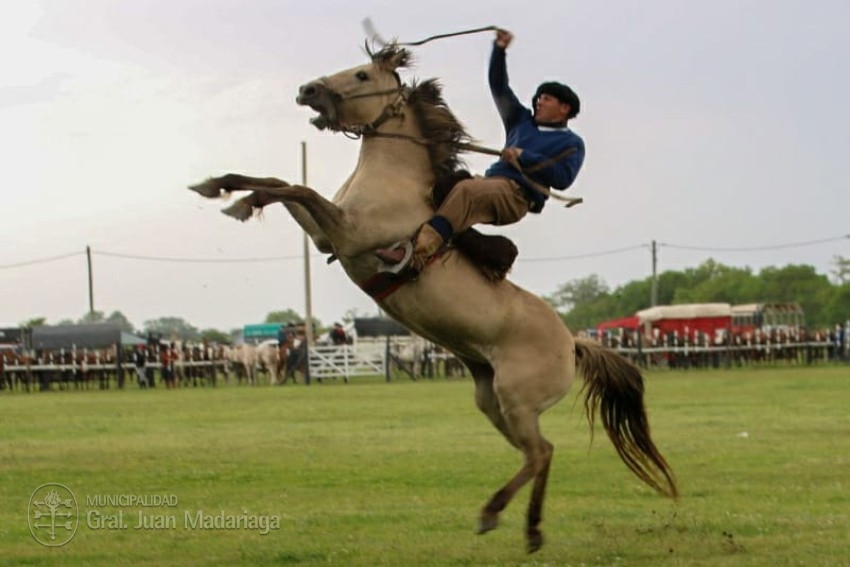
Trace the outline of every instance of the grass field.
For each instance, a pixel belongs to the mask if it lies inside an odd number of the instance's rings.
[[[388,384],[378,380],[303,386],[127,391],[52,392],[40,394],[0,393],[0,564],[37,565],[660,565],[850,565],[850,367],[647,373],[647,402],[655,440],[676,471],[683,494],[677,505],[654,494],[627,471],[600,430],[592,447],[575,386],[569,398],[544,415],[543,429],[556,446],[543,523],[546,545],[535,555],[525,554],[523,530],[527,487],[503,514],[499,529],[481,537],[473,534],[479,508],[519,467],[520,457],[474,408],[470,380],[399,381]],[[36,542],[27,523],[32,492],[43,483],[62,483],[75,494],[80,526],[65,546],[50,548]],[[186,512],[194,519],[198,514],[279,517],[278,529],[231,529],[186,525]],[[108,495],[170,496],[178,499],[175,507],[104,506],[88,500]],[[175,527],[134,530],[140,509],[147,515],[175,515]],[[91,528],[91,518],[123,512],[128,529]]]

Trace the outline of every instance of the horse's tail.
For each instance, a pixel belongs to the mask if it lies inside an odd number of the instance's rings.
[[[620,458],[636,476],[660,493],[675,499],[679,496],[676,481],[672,470],[651,439],[648,421],[644,404],[644,384],[639,368],[615,352],[592,340],[575,338],[577,370],[586,378],[582,390],[585,394],[584,405],[592,436],[595,420],[598,415]]]

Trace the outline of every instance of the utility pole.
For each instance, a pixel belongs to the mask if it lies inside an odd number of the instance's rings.
[[[303,247],[305,290],[305,338],[307,345],[307,358],[305,366],[305,383],[310,384],[310,374],[309,351],[314,342],[313,331],[311,279],[310,251],[309,240],[306,230],[303,233]],[[307,160],[306,141],[301,141],[302,165],[302,185],[307,186]]]
[[[91,251],[90,246],[86,245],[86,250],[87,262],[88,282],[89,304],[89,312],[90,320],[93,321],[94,311],[93,288],[93,277],[92,266]]]
[[[655,240],[652,240],[651,246],[652,262],[651,296],[651,306],[656,306],[658,302],[657,289],[657,244]]]

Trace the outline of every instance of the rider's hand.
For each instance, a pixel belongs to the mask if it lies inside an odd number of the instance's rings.
[[[513,147],[508,147],[503,149],[500,155],[501,160],[513,164],[518,162],[519,158],[523,151],[521,148]]]
[[[514,38],[514,35],[510,31],[502,29],[496,30],[496,35],[495,44],[502,49],[506,49]]]

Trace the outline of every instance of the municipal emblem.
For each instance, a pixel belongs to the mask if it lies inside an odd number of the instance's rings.
[[[31,533],[36,541],[45,546],[52,547],[59,547],[69,542],[75,534],[78,526],[78,506],[74,494],[65,485],[54,483],[48,483],[40,486],[32,493],[28,508],[28,522]]]

